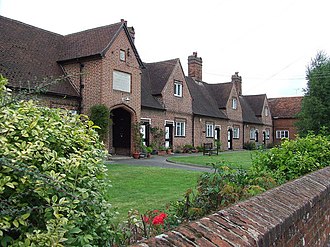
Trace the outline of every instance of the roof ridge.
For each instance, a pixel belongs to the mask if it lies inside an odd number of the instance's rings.
[[[6,17],[2,15],[0,15],[0,18],[2,18],[17,24],[26,26],[30,28],[34,28],[34,29],[42,31],[48,33],[58,36],[63,37],[65,36],[58,33],[53,32],[39,27],[34,26],[30,24],[25,23],[17,20]]]
[[[173,58],[175,59],[171,59],[155,62],[142,62],[147,65],[150,64],[157,64],[164,63],[172,61],[176,61],[176,62],[180,59],[178,58]]]
[[[62,35],[65,37],[69,37],[68,36],[80,34],[86,32],[92,31],[105,28],[112,26],[119,25],[119,24],[121,25],[124,23],[120,22],[118,22],[116,23],[110,24],[97,27],[91,28],[84,30],[72,33],[66,35]]]

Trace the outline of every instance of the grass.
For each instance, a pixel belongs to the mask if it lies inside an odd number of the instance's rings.
[[[238,168],[249,169],[249,168],[252,164],[252,159],[253,151],[235,151],[231,152],[222,152],[217,156],[218,155],[207,156],[209,155],[194,156],[174,157],[170,157],[169,160],[172,161],[177,162],[181,162],[187,164],[200,165],[211,166],[212,163],[216,163],[222,161],[224,161],[232,167],[234,168]]]
[[[120,214],[120,218],[124,219],[130,209],[137,209],[141,214],[148,210],[159,209],[165,208],[166,204],[172,201],[176,201],[182,198],[187,189],[191,188],[195,188],[198,177],[202,172],[199,172],[175,169],[170,169],[155,167],[134,166],[118,164],[111,164],[107,165],[112,187],[109,191],[109,199],[113,206],[118,208],[117,210]]]

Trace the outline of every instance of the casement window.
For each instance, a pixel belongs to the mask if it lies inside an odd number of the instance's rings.
[[[266,117],[269,115],[269,108],[266,106],[264,109],[264,113]]]
[[[250,140],[255,140],[255,136],[256,138],[255,133],[256,132],[255,128],[251,128],[250,131]]]
[[[185,135],[186,122],[181,120],[177,120],[175,123],[175,136],[178,137],[184,137]]]
[[[124,50],[120,50],[119,55],[120,61],[126,61],[126,52]]]
[[[239,139],[239,127],[236,126],[236,128],[234,125],[233,130],[233,138],[235,139]]]
[[[237,98],[233,97],[235,98],[232,98],[232,109],[236,110],[237,108]]]
[[[269,140],[270,138],[270,130],[268,129],[265,130],[266,134],[266,140]]]
[[[289,138],[289,131],[287,130],[276,130],[276,139]]]
[[[183,90],[183,87],[182,82],[178,81],[174,81],[174,96],[181,97],[182,97],[183,93],[182,88]]]
[[[113,71],[113,90],[116,90],[130,93],[131,91],[131,74],[123,72],[117,71]]]
[[[211,138],[215,137],[214,136],[214,124],[209,122],[207,122],[206,125],[206,137]]]

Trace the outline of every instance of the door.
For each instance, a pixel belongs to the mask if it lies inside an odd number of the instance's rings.
[[[215,130],[214,136],[215,138],[215,142],[218,148],[220,148],[221,143],[220,136],[220,128],[216,127]]]
[[[144,145],[148,147],[150,144],[150,140],[149,142],[150,138],[149,139],[150,135],[150,131],[149,126],[150,126],[149,122],[145,122],[141,123],[141,129],[140,129],[142,137],[142,141]]]
[[[165,127],[165,146],[166,148],[173,147],[173,124],[166,124]]]
[[[118,109],[115,109],[111,112],[113,124],[112,127],[113,138],[112,143],[115,150],[115,154],[126,155],[130,155],[131,141],[131,116],[129,112],[124,109],[120,108],[116,108]]]
[[[258,132],[257,130],[255,133],[255,142],[258,143],[259,139]]]
[[[230,129],[228,131],[228,149],[231,150],[233,149],[233,131],[234,130]]]

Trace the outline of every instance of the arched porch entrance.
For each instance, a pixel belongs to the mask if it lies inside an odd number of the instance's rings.
[[[131,153],[131,137],[132,113],[126,109],[122,107],[114,109],[111,111],[112,125],[112,137],[110,140],[110,145],[112,149],[113,154],[122,155],[130,155]]]

